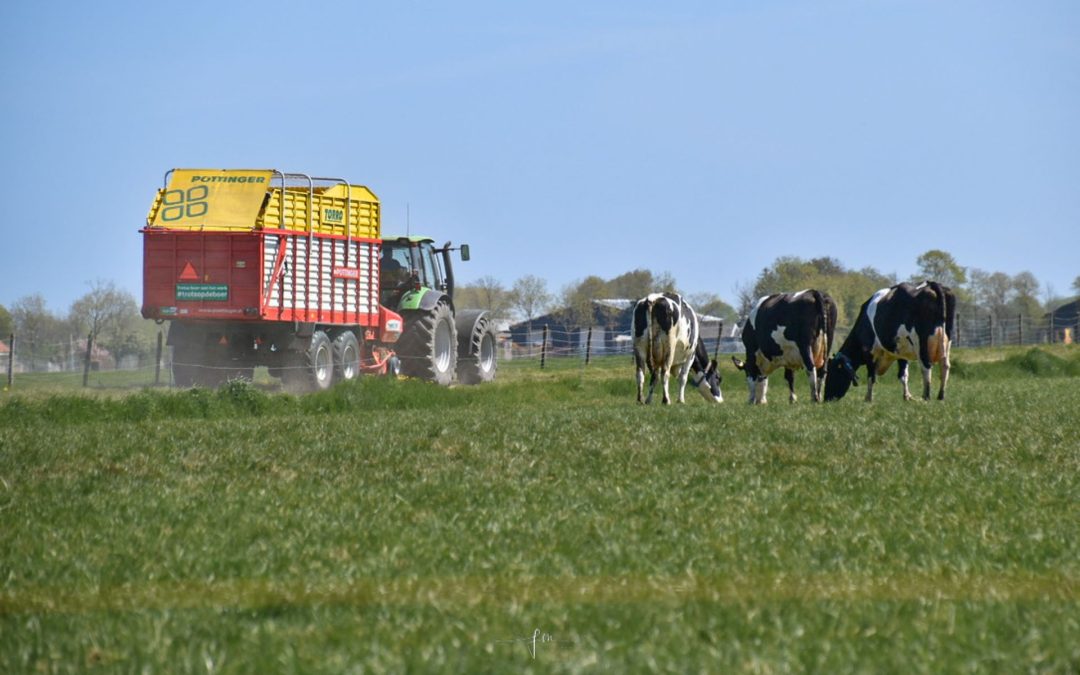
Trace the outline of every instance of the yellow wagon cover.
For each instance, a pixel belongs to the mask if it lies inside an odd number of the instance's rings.
[[[270,170],[177,169],[172,172],[167,186],[158,192],[147,219],[148,227],[175,230],[219,231],[249,231],[257,229],[276,229],[377,239],[380,235],[380,211],[378,198],[366,187],[340,183],[329,186],[282,186],[284,174]],[[300,174],[287,174],[291,178]]]
[[[169,183],[156,200],[150,226],[172,229],[205,230],[241,230],[253,228],[274,173],[270,170],[229,170],[177,169],[172,173]]]

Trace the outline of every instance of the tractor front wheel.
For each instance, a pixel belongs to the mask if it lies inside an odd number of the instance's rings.
[[[473,327],[467,343],[460,346],[458,380],[465,384],[476,384],[493,381],[496,375],[497,365],[497,339],[494,325],[488,316],[482,316]],[[464,340],[465,336],[460,337]]]

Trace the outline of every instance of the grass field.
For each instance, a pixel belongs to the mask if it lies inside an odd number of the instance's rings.
[[[725,370],[725,405],[708,407],[695,392],[684,406],[637,407],[629,358],[580,363],[503,363],[495,385],[447,390],[417,382],[371,379],[301,398],[242,384],[218,390],[57,393],[46,386],[0,397],[0,672],[808,672],[1080,672],[1080,348],[958,353],[948,402],[904,402],[891,372],[868,406],[857,389],[838,404],[811,406],[802,380],[796,405],[787,405],[777,376],[770,406],[747,407],[743,380]]]

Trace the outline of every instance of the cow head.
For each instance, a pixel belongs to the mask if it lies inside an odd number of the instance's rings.
[[[704,372],[695,373],[692,380],[693,384],[708,402],[722,403],[723,399],[720,384],[722,380],[722,375],[720,374],[716,360],[714,358],[709,364]]]
[[[858,386],[859,382],[854,365],[848,356],[838,352],[828,364],[828,374],[825,384],[824,396],[826,401],[838,400],[844,396],[852,385]]]

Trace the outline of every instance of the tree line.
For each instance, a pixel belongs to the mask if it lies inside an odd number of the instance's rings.
[[[158,327],[152,322],[142,319],[135,299],[130,292],[119,288],[110,280],[97,280],[90,283],[88,292],[74,301],[65,314],[59,314],[50,309],[43,295],[37,292],[20,298],[7,308],[0,304],[0,339],[5,340],[13,333],[17,339],[17,352],[21,361],[33,369],[45,369],[51,364],[61,365],[68,361],[75,350],[85,350],[88,336],[92,336],[93,343],[117,362],[132,355],[143,361],[154,354]]]
[[[780,256],[752,280],[736,284],[729,302],[716,293],[684,293],[671,273],[638,269],[607,279],[592,275],[568,284],[558,293],[550,292],[544,279],[533,276],[521,277],[509,289],[495,278],[488,276],[457,288],[458,306],[488,309],[496,315],[521,321],[530,321],[549,312],[563,312],[572,323],[585,326],[594,320],[593,300],[607,298],[637,299],[656,291],[681,292],[699,312],[734,322],[747,315],[758,298],[768,294],[814,288],[828,292],[836,302],[840,325],[852,326],[862,304],[878,289],[894,285],[902,280],[895,275],[882,272],[872,267],[848,268],[835,258],[825,257],[806,259],[794,256]],[[1024,271],[1014,275],[963,266],[948,252],[932,248],[916,258],[916,272],[908,281],[917,282],[932,279],[951,287],[957,295],[959,314],[969,316],[993,316],[995,320],[1013,318],[1019,315],[1035,318],[1055,309],[1075,297],[1059,295],[1050,284],[1041,285],[1033,273]],[[1080,296],[1080,278],[1079,274],[1070,286],[1073,293]]]
[[[684,293],[671,273],[635,269],[606,280],[594,274],[566,285],[558,292],[551,292],[545,279],[532,275],[522,276],[509,287],[490,275],[457,287],[456,304],[460,307],[483,308],[510,320],[531,321],[550,312],[560,311],[568,324],[586,326],[595,322],[597,310],[592,300],[609,298],[636,299],[656,291],[682,292],[700,313],[721,317],[730,325],[746,315],[759,297],[773,293],[815,288],[828,292],[837,302],[840,325],[852,326],[862,303],[878,289],[896,284],[900,279],[870,267],[848,268],[831,256],[806,259],[782,255],[751,280],[737,284],[729,302],[716,293]],[[109,280],[98,280],[62,314],[53,313],[39,292],[17,299],[9,309],[0,304],[0,339],[17,334],[19,355],[32,366],[66,361],[77,343],[84,348],[87,335],[118,362],[131,354],[144,361],[154,355],[158,326],[141,318],[135,297]],[[1022,316],[1035,318],[1075,298],[1058,294],[1050,284],[1042,285],[1031,271],[1024,271],[1014,275],[963,266],[950,253],[933,248],[916,258],[917,272],[908,280],[916,282],[931,278],[953,288],[958,298],[958,312],[963,316],[993,316],[996,321]],[[1080,296],[1080,274],[1070,286],[1073,293]],[[605,310],[614,318],[616,309]]]

